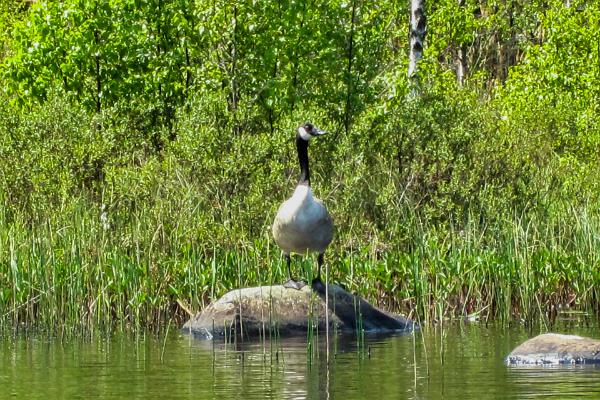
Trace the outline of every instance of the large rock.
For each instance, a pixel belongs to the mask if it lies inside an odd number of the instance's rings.
[[[551,333],[546,333],[533,338],[526,341],[514,349],[506,358],[506,364],[511,365],[554,364],[595,364],[600,363],[600,340],[571,335],[567,335]]]
[[[326,322],[325,315],[325,285],[319,282],[300,290],[287,289],[280,285],[255,287],[232,290],[190,319],[181,330],[200,338],[210,339],[217,338],[245,339],[289,336],[306,333],[309,328],[325,331]],[[329,316],[330,328],[340,331],[353,332],[362,329],[367,332],[396,332],[409,331],[418,327],[410,321],[400,316],[393,315],[374,307],[359,297],[353,295],[336,285],[329,285]]]

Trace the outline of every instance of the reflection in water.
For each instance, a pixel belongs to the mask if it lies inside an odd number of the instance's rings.
[[[513,367],[509,368],[508,375],[514,386],[520,393],[524,393],[523,398],[536,398],[543,394],[544,397],[550,397],[562,399],[567,398],[587,398],[596,399],[600,398],[600,385],[597,384],[600,377],[600,367],[596,364],[594,365],[545,366],[541,366]],[[539,392],[539,388],[552,388],[552,391],[544,390]]]
[[[125,337],[64,342],[41,337],[25,338],[4,337],[0,342],[0,399],[11,398],[43,399],[90,398],[166,399],[171,398],[210,399],[368,399],[373,400],[396,399],[521,399],[545,397],[563,398],[600,398],[600,369],[596,366],[539,367],[511,368],[503,364],[504,357],[520,342],[539,333],[476,325],[444,327],[444,332],[434,328],[412,335],[387,337],[367,336],[364,341],[349,337],[332,337],[330,362],[327,363],[324,337],[315,336],[309,347],[305,338],[248,343],[228,344],[199,341],[187,336],[175,334],[166,339],[149,336],[137,339]],[[580,329],[572,328],[561,331],[593,337],[597,332],[596,328]]]
[[[235,345],[220,345],[212,355],[215,367],[214,374],[214,383],[215,393],[226,398],[230,398],[234,392],[245,398],[288,398],[299,399],[319,397],[328,399],[330,374],[326,359],[325,344],[319,342],[318,338],[314,339],[313,346],[307,346],[305,338],[295,338],[281,341],[269,341],[239,344]],[[196,342],[191,345],[202,351],[207,351],[207,342]],[[351,341],[345,339],[339,342],[342,350],[350,349]]]

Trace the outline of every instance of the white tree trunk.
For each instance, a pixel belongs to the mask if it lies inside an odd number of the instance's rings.
[[[424,7],[424,0],[411,0],[410,34],[410,48],[408,74],[409,78],[414,78],[417,72],[417,63],[422,58],[423,50],[423,46],[426,30],[426,19]]]
[[[467,49],[465,45],[461,43],[458,47],[457,52],[457,58],[456,62],[457,64],[456,69],[456,73],[458,85],[462,87],[464,81],[467,73]],[[465,0],[458,0],[459,7],[464,7]]]

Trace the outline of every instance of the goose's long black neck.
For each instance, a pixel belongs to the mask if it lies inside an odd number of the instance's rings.
[[[308,148],[308,141],[304,140],[299,134],[296,137],[296,144],[298,156],[300,167],[300,175],[298,183],[299,185],[301,184],[310,186],[310,173],[309,169]]]

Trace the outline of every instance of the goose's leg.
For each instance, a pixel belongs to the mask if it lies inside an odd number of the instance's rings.
[[[315,281],[321,282],[321,268],[324,262],[324,253],[320,253],[317,258],[318,268],[317,275],[315,279]]]
[[[324,253],[320,253],[317,258],[317,262],[318,266],[317,275],[312,281],[312,286],[311,284],[312,289],[322,294],[325,289],[325,288],[321,279],[321,266],[323,265],[324,261]]]
[[[285,254],[287,269],[288,280],[291,280],[291,258],[290,254]]]
[[[291,261],[291,257],[289,254],[285,254],[286,261],[287,265],[288,281],[286,281],[283,285],[283,287],[287,288],[291,288],[299,290],[306,285],[303,282],[294,280],[291,275],[291,266],[290,268]]]

